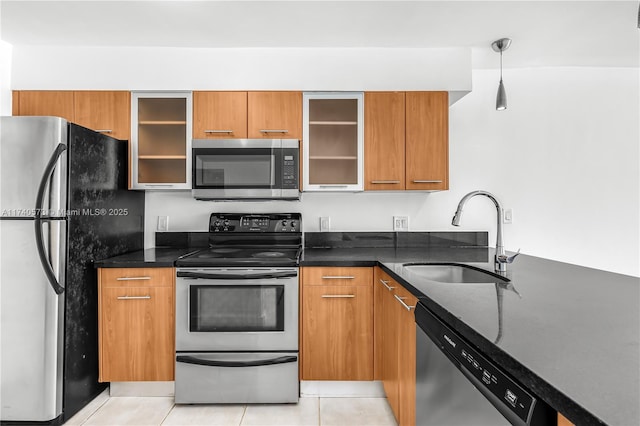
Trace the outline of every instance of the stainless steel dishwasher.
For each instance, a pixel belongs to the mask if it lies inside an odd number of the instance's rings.
[[[475,349],[459,335],[453,331],[441,321],[422,303],[418,303],[415,310],[417,346],[416,361],[416,424],[424,426],[468,425],[472,426],[523,425],[556,425],[556,412],[543,401],[537,398],[512,379],[503,371]]]

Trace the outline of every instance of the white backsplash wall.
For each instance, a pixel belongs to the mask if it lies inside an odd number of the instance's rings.
[[[158,214],[169,216],[169,231],[205,231],[210,212],[243,212],[298,211],[303,214],[304,231],[319,231],[319,216],[331,216],[331,231],[392,231],[392,215],[409,215],[411,231],[462,230],[489,230],[490,245],[495,243],[496,214],[494,205],[487,199],[477,197],[467,202],[459,229],[449,225],[459,199],[470,190],[485,189],[496,194],[506,208],[513,208],[514,224],[504,225],[504,239],[507,250],[514,251],[521,247],[523,253],[636,276],[640,276],[639,139],[639,69],[549,68],[545,69],[506,69],[504,78],[509,104],[507,111],[498,112],[494,109],[498,78],[498,70],[477,70],[473,72],[473,91],[450,108],[450,191],[429,193],[303,193],[301,202],[265,202],[253,203],[206,202],[193,200],[189,193],[148,192],[145,246],[153,247]]]

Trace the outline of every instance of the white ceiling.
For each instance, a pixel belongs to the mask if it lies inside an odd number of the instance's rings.
[[[0,0],[0,39],[17,46],[27,44],[75,46],[144,46],[222,48],[258,47],[269,48],[294,47],[332,47],[355,48],[378,47],[417,47],[421,48],[472,47],[474,68],[493,68],[499,65],[499,56],[489,48],[492,41],[506,36],[514,40],[511,47],[504,55],[504,67],[551,66],[594,66],[639,67],[640,31],[637,27],[638,1],[277,1],[18,1]]]

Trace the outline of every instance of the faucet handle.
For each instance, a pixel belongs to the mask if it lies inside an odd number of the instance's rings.
[[[500,263],[505,263],[509,264],[514,262],[515,258],[520,254],[520,247],[517,252],[512,256],[502,255],[496,256],[497,261]]]

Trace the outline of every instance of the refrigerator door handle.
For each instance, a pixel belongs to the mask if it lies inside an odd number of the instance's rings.
[[[46,276],[55,293],[59,295],[64,292],[64,287],[61,286],[56,276],[50,261],[47,256],[44,245],[43,234],[43,224],[47,219],[43,217],[42,213],[45,193],[52,174],[60,157],[67,148],[65,144],[59,144],[54,151],[46,166],[40,182],[36,199],[35,216],[35,238],[38,255]]]

